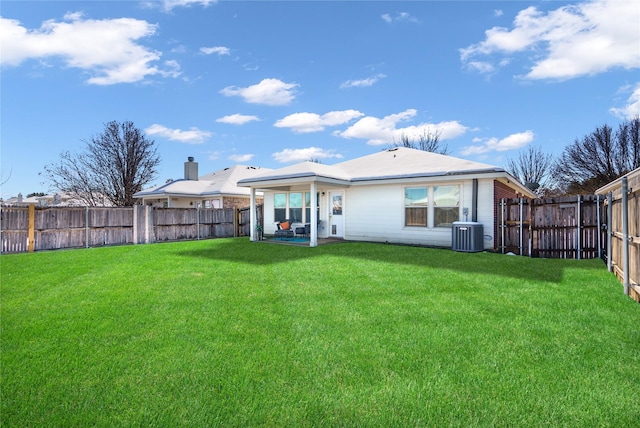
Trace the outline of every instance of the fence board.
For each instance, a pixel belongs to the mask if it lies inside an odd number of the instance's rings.
[[[598,210],[602,210],[595,195],[539,199],[516,198],[503,200],[504,207],[501,221],[503,230],[500,247],[503,252],[512,252],[519,255],[549,258],[596,258],[599,254],[603,235],[598,223]]]
[[[136,206],[123,208],[107,207],[37,207],[34,211],[34,250],[38,251],[45,250],[152,242],[214,238],[238,236],[244,234],[235,229],[236,209],[157,208]],[[28,252],[28,239],[29,211],[27,207],[4,207],[0,208],[0,240],[2,253]],[[243,230],[249,231],[247,210],[247,224],[242,224]]]

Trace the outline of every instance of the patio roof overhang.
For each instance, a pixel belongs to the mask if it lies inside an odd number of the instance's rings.
[[[339,178],[324,176],[311,173],[300,173],[283,176],[272,176],[261,179],[245,179],[238,182],[238,186],[253,188],[257,190],[289,190],[293,188],[304,186],[310,186],[313,182],[317,186],[340,187],[347,187],[351,185],[350,180]]]

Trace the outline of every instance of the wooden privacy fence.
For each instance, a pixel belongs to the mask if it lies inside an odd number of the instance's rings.
[[[1,207],[0,214],[1,253],[12,253],[69,248],[92,247],[108,245],[137,244],[181,240],[191,240],[222,237],[245,236],[250,235],[249,209],[157,208],[140,205],[126,208],[104,207],[57,207],[53,208],[29,207]],[[257,208],[257,219],[262,220],[262,205]]]
[[[609,271],[614,272],[624,286],[624,292],[640,303],[640,168],[632,173],[620,179],[606,187],[610,190],[607,194],[605,215],[608,234],[605,246],[607,255],[606,259]]]
[[[499,225],[499,246],[502,253],[512,252],[519,255],[534,257],[587,259],[601,257],[605,234],[602,226],[601,209],[603,201],[598,195],[537,199],[517,198],[501,199]]]

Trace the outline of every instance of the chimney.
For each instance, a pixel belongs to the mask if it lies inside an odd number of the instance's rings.
[[[194,157],[188,157],[188,161],[184,163],[184,179],[187,180],[192,180],[197,181],[198,179],[198,163],[194,161]]]

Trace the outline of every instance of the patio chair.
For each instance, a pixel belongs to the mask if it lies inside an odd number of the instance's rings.
[[[290,239],[295,237],[295,233],[290,220],[286,219],[277,223],[277,229],[275,232],[275,239]]]

